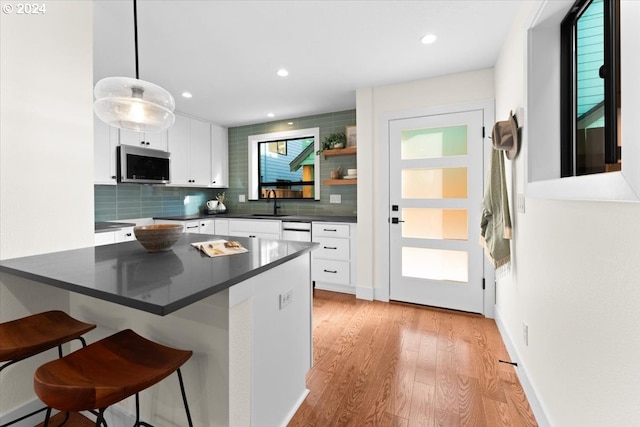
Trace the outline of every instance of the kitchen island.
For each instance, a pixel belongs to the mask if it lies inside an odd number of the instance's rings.
[[[131,328],[147,338],[176,347],[194,350],[194,355],[184,367],[185,384],[195,426],[278,426],[286,424],[306,395],[305,376],[311,365],[311,297],[310,252],[316,244],[244,238],[233,238],[249,249],[247,253],[210,258],[193,247],[190,243],[227,237],[184,234],[169,252],[147,253],[137,241],[46,254],[0,261],[0,272],[17,276],[71,292],[71,314],[85,321],[99,324],[96,331],[87,337],[92,342],[122,329]],[[143,419],[157,426],[182,426],[185,421],[177,384],[166,380],[141,394],[141,412]],[[111,408],[112,425],[129,425],[134,403],[130,400]]]

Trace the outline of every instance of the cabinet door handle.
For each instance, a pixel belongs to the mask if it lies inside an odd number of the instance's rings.
[[[126,233],[127,238],[128,237],[131,237],[132,235],[132,233]]]
[[[337,247],[332,247],[324,246],[324,249],[337,250]]]
[[[254,238],[257,236],[253,235],[249,235],[249,238]]]
[[[111,179],[115,179],[118,177],[114,175],[115,176],[111,176]]]
[[[196,226],[188,226],[185,228],[190,229],[198,228],[197,224]]]
[[[330,270],[324,269],[324,272],[329,273],[336,274],[337,272],[338,271],[332,270]]]

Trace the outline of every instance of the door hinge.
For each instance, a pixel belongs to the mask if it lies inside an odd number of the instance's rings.
[[[483,278],[482,281],[482,289],[485,290],[485,286],[486,286],[485,282],[485,278]]]
[[[482,138],[485,138],[485,128],[483,125],[482,130]]]

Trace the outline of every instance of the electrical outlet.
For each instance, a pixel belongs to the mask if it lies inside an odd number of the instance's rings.
[[[238,197],[238,199],[239,203],[243,203],[246,202],[246,196],[244,194],[240,194]]]
[[[330,197],[330,203],[334,203],[338,204],[341,203],[341,195],[339,194],[331,194]]]
[[[520,193],[518,193],[517,196],[517,211],[520,213],[525,213],[525,198],[524,194]]]
[[[522,326],[523,340],[525,345],[528,346],[528,325],[524,322],[523,321]]]
[[[280,303],[279,308],[281,311],[283,309],[292,302],[293,293],[293,289],[290,289],[285,292],[279,295],[279,296]]]

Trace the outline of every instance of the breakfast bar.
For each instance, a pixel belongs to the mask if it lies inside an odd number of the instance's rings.
[[[277,426],[286,424],[306,395],[305,376],[311,365],[311,297],[310,252],[318,244],[234,237],[248,252],[210,258],[191,244],[229,237],[185,233],[169,251],[150,254],[136,241],[64,251],[0,261],[0,273],[21,277],[70,293],[72,315],[99,327],[87,337],[90,343],[127,327],[152,340],[179,348],[193,350],[194,356],[183,368],[186,390],[195,426]],[[141,418],[155,425],[182,425],[184,415],[177,384],[165,381],[144,392],[141,398]],[[111,425],[132,424],[133,402],[124,401],[110,409]]]

